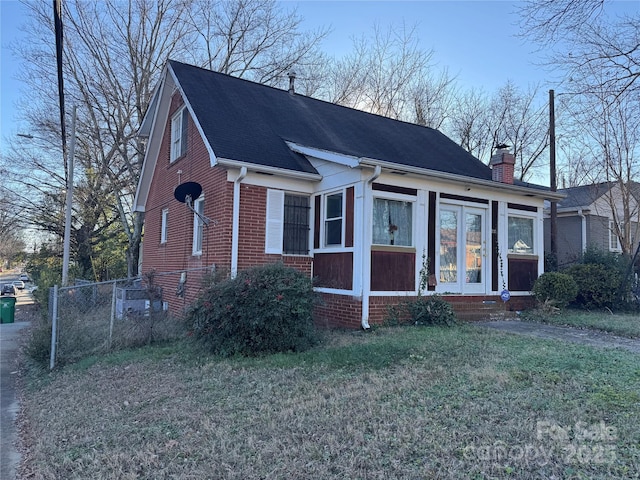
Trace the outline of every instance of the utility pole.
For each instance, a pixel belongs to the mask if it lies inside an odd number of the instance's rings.
[[[63,246],[62,286],[68,286],[68,275],[70,255],[70,237],[71,231],[72,209],[74,182],[74,161],[76,137],[76,107],[74,105],[72,115],[72,128],[70,146],[67,157],[68,170],[68,175],[66,189],[66,200],[65,223]]]
[[[556,147],[555,124],[555,114],[554,91],[552,88],[549,92],[549,125],[550,159],[550,188],[551,192],[557,192],[556,164]],[[554,263],[557,262],[557,201],[551,198],[550,219],[550,248]]]

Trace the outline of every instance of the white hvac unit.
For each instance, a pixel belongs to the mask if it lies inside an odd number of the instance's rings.
[[[151,309],[151,302],[149,299],[149,293],[147,289],[139,287],[129,286],[131,287],[122,287],[116,289],[116,319],[123,319],[132,316],[149,316]],[[157,312],[162,310],[162,302],[160,293],[160,298],[154,300],[153,305],[153,311]]]

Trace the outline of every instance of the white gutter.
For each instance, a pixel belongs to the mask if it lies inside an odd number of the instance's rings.
[[[235,278],[237,274],[238,264],[239,242],[239,228],[240,206],[240,184],[247,174],[247,167],[242,166],[238,175],[234,182],[233,199],[232,226],[231,274],[231,278]]]
[[[578,215],[581,219],[581,253],[584,253],[586,249],[586,237],[587,233],[586,222],[586,218],[584,214],[583,213],[583,209],[579,207],[578,211]]]
[[[300,179],[304,180],[317,181],[322,180],[322,175],[315,173],[301,172],[280,168],[261,165],[235,160],[223,158],[217,158],[217,164],[221,166],[241,169],[243,168],[248,168],[255,172]]]
[[[368,321],[369,313],[370,283],[362,285],[362,315],[361,324],[362,328],[366,330],[370,328]],[[370,196],[370,186],[381,174],[383,168],[379,165],[375,165],[373,174],[366,180],[364,188],[364,200],[366,206],[369,194]],[[364,268],[368,268],[369,272],[363,272],[362,278],[370,278],[371,263],[370,258],[367,262],[363,262]],[[368,230],[368,222],[363,218],[362,224],[363,228],[363,242],[367,238]],[[366,212],[366,208],[362,210]]]

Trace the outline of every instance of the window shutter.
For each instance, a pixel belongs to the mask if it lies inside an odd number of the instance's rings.
[[[267,192],[266,217],[265,254],[282,254],[283,250],[283,236],[284,214],[284,191],[278,190],[273,190],[269,189]]]

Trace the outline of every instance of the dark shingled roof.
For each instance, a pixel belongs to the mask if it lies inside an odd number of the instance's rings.
[[[592,184],[567,188],[558,190],[558,192],[567,196],[558,203],[558,208],[575,208],[589,206],[617,184],[614,182],[601,182],[603,183]],[[640,183],[632,181],[628,184],[629,191],[636,200],[640,202]]]
[[[566,197],[558,203],[558,208],[565,208],[584,207],[590,205],[601,196],[607,192],[613,185],[609,183],[599,183],[567,188],[565,189],[559,189],[558,192],[566,195]]]
[[[391,119],[285,91],[174,61],[168,61],[216,156],[260,165],[287,169],[302,172],[317,173],[305,157],[290,150],[284,141],[290,141],[301,145],[358,157],[364,157],[491,181],[491,169],[443,134],[434,129]]]

